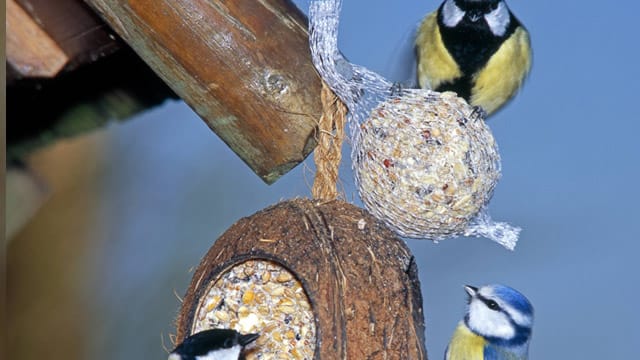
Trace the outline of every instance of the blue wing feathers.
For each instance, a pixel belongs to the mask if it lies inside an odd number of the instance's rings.
[[[500,357],[498,353],[494,347],[488,345],[484,347],[484,360],[502,360],[505,358]]]

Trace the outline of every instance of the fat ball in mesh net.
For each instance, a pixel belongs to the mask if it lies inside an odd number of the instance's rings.
[[[312,0],[310,4],[310,45],[314,64],[323,79],[349,109],[348,121],[352,145],[352,165],[359,194],[366,209],[401,236],[405,237],[437,241],[460,235],[486,237],[512,250],[515,246],[521,229],[502,222],[495,222],[490,218],[487,207],[501,174],[500,157],[497,145],[491,131],[480,114],[463,99],[450,92],[441,93],[425,89],[402,88],[364,67],[348,62],[337,48],[339,16],[342,0]]]

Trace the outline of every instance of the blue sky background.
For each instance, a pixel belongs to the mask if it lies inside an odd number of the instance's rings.
[[[640,222],[640,111],[638,105],[640,66],[637,23],[640,5],[632,1],[533,1],[511,0],[509,6],[531,32],[534,50],[534,69],[522,92],[510,105],[489,120],[503,158],[503,175],[490,206],[493,217],[524,228],[516,252],[509,252],[489,240],[477,238],[450,239],[437,244],[427,241],[407,241],[418,261],[427,327],[427,347],[431,359],[441,359],[450,335],[463,314],[465,302],[464,284],[507,283],[527,295],[536,308],[536,321],[530,355],[531,359],[629,359],[637,356],[639,282]],[[189,270],[196,265],[215,239],[237,220],[288,197],[308,196],[313,176],[306,165],[299,166],[272,186],[267,186],[183,103],[173,102],[106,130],[107,148],[101,160],[103,183],[96,200],[100,205],[98,230],[110,239],[93,249],[90,275],[85,286],[99,315],[89,359],[165,358],[159,336],[171,333],[179,304],[173,292],[183,295],[190,280]],[[339,46],[350,60],[390,77],[401,72],[405,51],[411,51],[408,37],[423,15],[439,6],[439,2],[420,0],[386,1],[380,0],[344,1]],[[342,180],[349,195],[355,197],[348,163],[343,165]],[[308,1],[295,1],[307,12]]]

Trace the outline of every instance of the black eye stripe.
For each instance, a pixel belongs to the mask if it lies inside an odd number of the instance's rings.
[[[497,311],[503,312],[501,308],[497,302],[493,300],[489,299],[486,298],[480,295],[478,295],[477,298],[483,302],[488,308],[492,310]]]
[[[493,310],[498,311],[500,310],[500,306],[494,301],[493,300],[489,300],[485,302],[486,306]]]

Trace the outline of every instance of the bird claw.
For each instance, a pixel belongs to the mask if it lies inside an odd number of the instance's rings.
[[[404,87],[402,83],[398,82],[394,82],[390,88],[390,93],[392,97],[398,96],[401,95],[404,89]]]
[[[470,118],[472,118],[475,120],[484,120],[487,118],[488,114],[482,107],[478,106],[473,106],[473,109],[470,115]]]

